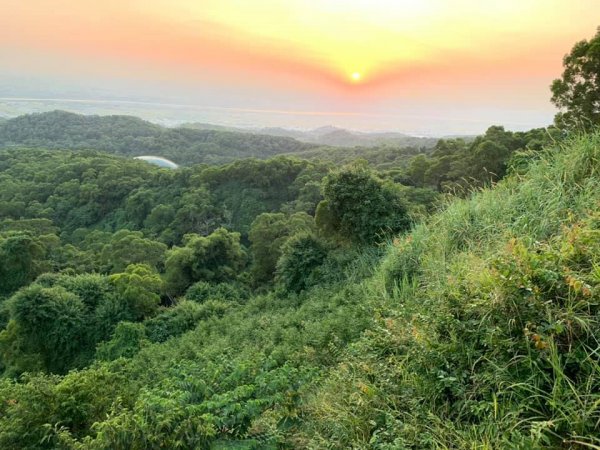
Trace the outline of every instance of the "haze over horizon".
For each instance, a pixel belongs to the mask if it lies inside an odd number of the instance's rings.
[[[81,112],[131,114],[163,123],[197,121],[236,126],[273,126],[307,128],[330,125],[359,130],[389,130],[431,135],[480,133],[494,123],[517,131],[550,124],[556,111],[550,103],[549,83],[560,75],[562,58],[576,42],[593,34],[600,11],[600,2],[589,0],[570,2],[551,0],[488,2],[465,0],[455,2],[403,0],[399,1],[327,0],[309,5],[299,0],[243,2],[231,0],[156,0],[152,2],[107,0],[100,4],[70,0],[0,1],[0,116],[57,108]]]

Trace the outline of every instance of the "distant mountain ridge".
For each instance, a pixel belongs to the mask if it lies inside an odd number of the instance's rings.
[[[309,130],[301,130],[278,127],[250,128],[241,128],[227,127],[202,123],[189,123],[181,126],[180,128],[203,130],[225,130],[253,134],[261,134],[280,137],[292,138],[302,142],[320,145],[340,147],[372,147],[384,145],[395,145],[403,147],[409,147],[432,148],[440,138],[412,136],[407,134],[396,132],[360,132],[332,126],[325,126]]]
[[[166,127],[130,115],[88,115],[56,110],[49,112],[27,114],[0,122],[0,149],[19,147],[74,150],[96,150],[130,157],[150,155],[166,158],[180,165],[202,164],[219,165],[246,158],[268,159],[277,156],[291,156],[303,159],[328,161],[337,165],[344,164],[360,158],[381,169],[404,166],[411,157],[421,153],[429,154],[439,139],[415,137],[393,132],[363,133],[330,126],[326,126],[307,131],[281,128],[267,128],[245,129],[201,123],[189,124],[177,127]]]
[[[23,115],[0,122],[0,148],[17,147],[82,150],[91,149],[128,156],[153,155],[165,157],[179,164],[192,164],[196,163],[217,164],[230,162],[237,159],[253,157],[263,159],[282,154],[294,153],[311,149],[316,145],[301,142],[292,138],[217,129],[167,128],[133,116],[119,115],[100,116],[94,115],[84,115],[57,110],[56,111]]]

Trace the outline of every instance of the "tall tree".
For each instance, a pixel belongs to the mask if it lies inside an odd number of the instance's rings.
[[[258,216],[253,222],[249,233],[249,237],[251,244],[251,252],[253,261],[252,266],[252,275],[256,282],[266,282],[270,281],[274,278],[277,261],[281,255],[282,247],[286,240],[291,236],[301,231],[315,231],[314,221],[312,217],[305,213],[300,212],[289,216],[282,213],[264,213]]]
[[[154,314],[159,305],[160,299],[160,294],[163,289],[163,282],[161,278],[154,268],[144,264],[133,264],[128,266],[123,273],[111,275],[109,279],[114,284],[125,309],[129,310],[130,314],[135,320],[139,320],[149,317]]]
[[[588,41],[583,40],[575,44],[570,53],[565,56],[563,61],[564,71],[561,78],[554,80],[551,86],[552,94],[551,100],[560,110],[555,119],[556,124],[561,127],[573,127],[589,129],[600,124],[600,27],[595,36]]]
[[[287,291],[296,292],[300,292],[318,283],[319,275],[319,269],[327,256],[327,249],[319,239],[310,233],[301,233],[294,236],[287,241],[283,247],[282,254],[277,263],[277,280]]]
[[[45,261],[46,248],[41,239],[32,236],[26,233],[12,233],[7,236],[0,238],[0,294],[9,294],[19,288],[31,282],[38,275],[49,268],[46,259]]]
[[[166,268],[165,278],[167,285],[167,289],[170,294],[181,294],[192,284],[197,281],[204,281],[215,282],[228,281],[235,278],[244,264],[246,255],[240,244],[240,234],[228,231],[223,228],[219,228],[210,235],[205,237],[194,234],[186,235],[184,239],[185,247],[176,247],[169,251],[165,264]]]
[[[4,361],[17,370],[26,370],[36,366],[34,361],[50,372],[64,372],[70,367],[81,351],[85,349],[89,343],[85,325],[85,305],[78,296],[59,286],[46,288],[37,283],[21,290],[8,301],[11,319],[8,328],[0,333],[0,352]]]
[[[100,260],[104,271],[115,273],[124,271],[126,267],[132,264],[147,264],[152,267],[158,269],[162,268],[167,247],[165,244],[145,238],[142,232],[123,229],[112,235],[109,242],[104,245],[100,254]]]
[[[323,186],[323,194],[324,200],[318,206],[316,216],[316,225],[326,234],[335,234],[338,238],[347,239],[359,243],[366,244],[375,242],[387,233],[396,233],[409,227],[409,222],[405,206],[395,190],[385,183],[372,172],[364,162],[359,162],[332,173],[326,177]]]

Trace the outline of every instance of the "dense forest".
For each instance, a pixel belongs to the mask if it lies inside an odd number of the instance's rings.
[[[134,118],[81,116],[59,112],[24,116],[0,123],[0,245],[0,449],[196,449],[353,448],[389,449],[600,448],[600,135],[598,118],[568,105],[573,83],[568,66],[553,90],[555,103],[562,109],[554,127],[514,133],[496,125],[472,140],[440,139],[433,149],[383,147],[337,149],[311,148],[292,139],[245,135],[228,131],[165,129]],[[185,162],[179,169],[163,169],[131,157],[142,152]],[[600,60],[600,33],[587,46],[578,43],[573,54]]]

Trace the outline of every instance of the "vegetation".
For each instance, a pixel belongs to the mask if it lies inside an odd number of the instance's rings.
[[[406,167],[411,158],[420,154],[429,155],[439,140],[435,139],[431,145],[425,146],[402,146],[387,144],[383,144],[372,147],[355,146],[353,147],[318,147],[289,154],[302,159],[317,160],[329,162],[341,165],[349,164],[358,159],[366,160],[370,166],[382,170],[389,170],[402,168]]]
[[[274,136],[289,137],[299,141],[329,147],[329,150],[333,150],[337,147],[361,147],[363,152],[366,148],[388,145],[398,147],[431,148],[438,139],[430,137],[418,137],[395,132],[357,132],[331,126],[325,126],[310,130],[303,130],[272,127],[253,129],[238,128],[200,123],[187,123],[181,127],[199,130],[221,130]]]
[[[39,237],[58,233],[70,243],[89,251],[99,251],[106,246],[104,264],[121,268],[152,253],[151,265],[160,266],[163,247],[147,240],[154,239],[169,245],[179,244],[185,234],[207,235],[222,226],[239,231],[245,238],[255,217],[262,213],[283,210],[290,213],[314,210],[321,197],[319,189],[320,183],[328,168],[322,164],[281,157],[266,161],[244,160],[220,167],[196,166],[172,171],[160,169],[141,161],[124,159],[94,152],[77,153],[68,151],[57,151],[16,149],[0,153],[0,200],[1,230],[28,231]]]
[[[185,236],[184,247],[175,247],[170,251],[165,264],[166,268],[165,278],[170,292],[174,294],[181,294],[190,286],[197,281],[222,282],[235,279],[244,264],[245,256],[239,241],[240,233],[232,233],[223,228],[220,228],[207,237],[190,234]]]
[[[249,232],[250,248],[253,256],[252,269],[252,277],[257,282],[268,282],[273,280],[277,262],[281,257],[282,247],[291,236],[297,235],[303,232],[316,232],[313,217],[305,213],[301,212],[290,215],[282,213],[264,213],[260,215],[255,219]]]
[[[524,152],[534,153],[560,140],[562,136],[559,130],[553,128],[543,129],[534,129],[527,132],[510,132],[499,126],[492,126],[482,135],[469,142],[460,138],[438,141],[430,155],[419,155],[412,158],[404,171],[391,172],[390,176],[395,180],[411,186],[432,188],[440,192],[450,192],[456,194],[464,194],[475,188],[485,186],[498,181],[504,177],[513,158]]]
[[[308,447],[359,448],[591,448],[598,445],[598,332],[599,280],[598,276],[600,179],[598,173],[600,135],[578,138],[557,150],[550,150],[522,176],[516,174],[492,190],[486,190],[468,200],[456,202],[406,236],[394,240],[373,279],[362,286],[376,313],[369,331],[350,346],[342,359],[308,399],[308,427],[301,442]]]
[[[300,232],[284,244],[277,267],[278,289],[248,297],[242,270],[233,270],[225,285],[203,274],[193,275],[181,287],[201,278],[172,306],[165,301],[163,281],[150,266],[130,266],[117,275],[46,274],[5,301],[6,328],[0,336],[0,350],[5,370],[1,391],[0,442],[3,448],[57,448],[239,447],[370,448],[486,447],[541,448],[598,444],[598,334],[600,227],[599,133],[571,140],[556,149],[549,148],[494,188],[455,202],[408,233],[391,240],[382,250],[337,248],[299,226]],[[212,237],[190,236],[167,257],[165,281],[169,284],[169,258],[187,249],[205,254]],[[236,236],[224,230],[216,232],[222,242],[240,249]]]

